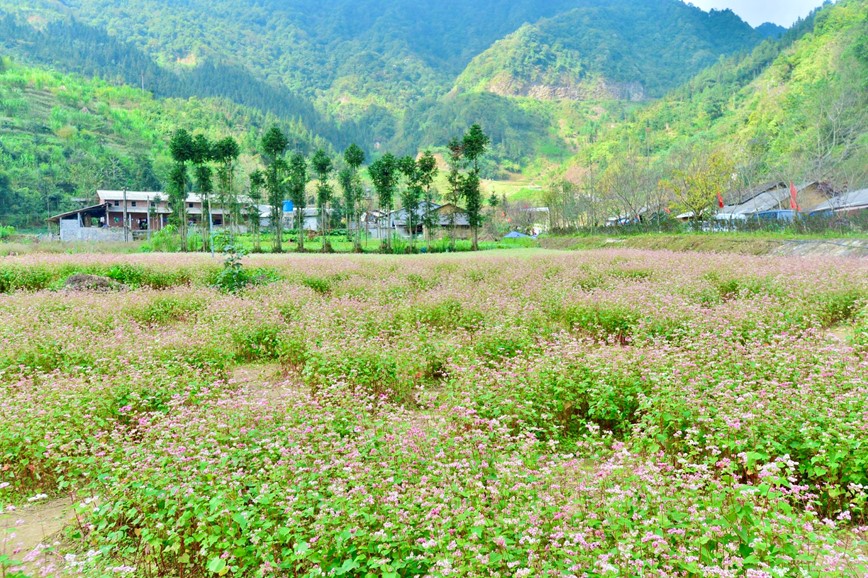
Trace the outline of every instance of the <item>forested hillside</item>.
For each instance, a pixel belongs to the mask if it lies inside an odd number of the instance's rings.
[[[728,11],[707,13],[677,0],[530,0],[465,2],[458,0],[301,0],[290,2],[275,0],[139,0],[133,4],[111,0],[0,0],[0,8],[15,16],[4,25],[5,44],[19,56],[78,72],[136,84],[163,96],[219,96],[283,116],[290,115],[337,146],[357,141],[371,153],[381,146],[408,152],[441,139],[439,119],[448,114],[466,119],[491,100],[451,97],[455,85],[473,92],[506,75],[530,85],[538,80],[602,85],[605,89],[566,91],[571,98],[589,101],[660,96],[723,55],[751,49],[764,37]],[[494,133],[517,135],[521,148],[508,143],[497,150],[501,158],[519,164],[553,150],[556,159],[570,150],[558,133],[558,110],[528,113],[528,104],[497,100],[499,115],[489,127]],[[496,48],[526,37],[521,31],[537,30],[552,58],[538,63],[534,45],[520,43],[516,50],[500,57]],[[543,121],[554,138],[525,130]],[[522,90],[494,90],[502,94],[523,94]]]
[[[317,134],[336,143],[365,139],[355,124],[346,123],[339,128],[316,110],[311,101],[290,91],[286,86],[261,80],[240,64],[210,61],[194,67],[170,68],[161,67],[148,55],[130,43],[116,38],[99,28],[71,19],[55,19],[43,22],[38,18],[23,19],[0,9],[0,47],[19,58],[67,72],[72,72],[87,76],[97,76],[115,84],[124,84],[145,89],[158,97],[222,97],[286,119],[295,119]]]
[[[292,148],[306,151],[329,144],[308,132],[303,125],[219,99],[156,99],[141,90],[25,66],[3,59],[0,64],[0,211],[4,224],[27,226],[40,223],[46,216],[74,206],[71,198],[90,198],[97,188],[128,188],[132,190],[158,190],[164,187],[169,165],[167,142],[172,130],[183,127],[215,138],[230,135],[240,140],[242,151],[241,165],[250,164],[264,126],[279,123],[293,139]]]
[[[443,145],[474,123],[480,123],[492,140],[481,170],[488,177],[520,172],[551,175],[549,192],[608,203],[605,211],[658,203],[666,193],[658,186],[679,167],[715,152],[727,158],[742,187],[766,178],[831,180],[838,188],[865,184],[868,36],[866,0],[838,0],[786,32],[770,24],[754,30],[729,11],[707,13],[676,0],[570,0],[460,3],[399,0],[315,3],[241,0],[144,0],[133,4],[108,1],[0,0],[0,54],[7,54],[0,78],[0,189],[3,212],[19,223],[33,223],[100,187],[158,188],[167,179],[166,140],[174,128],[238,137],[248,160],[264,127],[279,123],[298,150],[343,150],[351,141],[362,145],[371,160],[386,152],[404,155]],[[567,205],[552,197],[542,203]]]
[[[582,6],[534,24],[527,24],[474,59],[456,82],[458,89],[491,91],[497,94],[580,100],[640,100],[659,97],[716,61],[720,55],[736,53],[754,44],[759,34],[731,11],[713,11],[709,14],[679,2],[664,0],[609,0],[605,2],[584,2]]]
[[[827,181],[837,190],[854,189],[868,184],[868,2],[864,0],[841,0],[816,12],[787,33],[781,40],[764,42],[747,56],[722,59],[658,102],[637,110],[621,123],[594,124],[579,152],[554,176],[550,202],[564,206],[564,200],[556,201],[556,190],[571,198],[574,206],[566,221],[579,217],[578,200],[592,196],[609,200],[609,211],[621,210],[628,213],[641,207],[656,206],[667,191],[659,184],[681,168],[706,164],[712,156],[731,166],[735,178],[725,189],[740,190],[766,180]]]

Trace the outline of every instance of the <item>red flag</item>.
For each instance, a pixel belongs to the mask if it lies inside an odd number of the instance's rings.
[[[720,192],[717,193],[718,207],[722,209],[724,206],[724,201],[722,196]]]
[[[791,180],[790,187],[790,206],[792,210],[799,212],[801,209],[797,201],[797,190],[792,181]]]

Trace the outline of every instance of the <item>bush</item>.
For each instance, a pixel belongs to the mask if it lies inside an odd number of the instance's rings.
[[[254,281],[254,278],[245,270],[241,261],[246,253],[233,245],[227,245],[224,250],[224,260],[223,269],[218,272],[214,277],[211,284],[223,292],[234,293],[241,291]]]
[[[150,241],[146,248],[157,252],[168,252],[166,253],[178,252],[181,250],[182,240],[175,225],[167,225],[167,226],[153,233]]]
[[[204,308],[206,303],[204,299],[200,297],[159,296],[142,305],[131,307],[128,311],[131,317],[140,323],[158,325],[189,319],[196,313]]]

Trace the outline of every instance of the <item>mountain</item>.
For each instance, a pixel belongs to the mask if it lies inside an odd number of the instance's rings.
[[[483,169],[488,176],[522,171],[541,172],[554,162],[572,175],[606,176],[620,161],[636,158],[659,178],[694,149],[721,148],[738,161],[743,178],[790,175],[859,182],[865,172],[868,38],[866,0],[844,0],[817,12],[777,39],[771,26],[753,30],[729,11],[707,13],[677,0],[534,0],[496,1],[324,0],[210,0],[0,0],[0,126],[0,213],[8,223],[31,224],[89,194],[96,187],[156,188],[165,182],[168,166],[166,142],[172,130],[181,127],[215,136],[235,135],[242,144],[245,171],[255,164],[256,144],[263,129],[277,122],[292,136],[292,147],[308,153],[319,146],[336,153],[352,141],[365,146],[370,158],[386,151],[410,155],[425,147],[440,147],[479,121],[493,141]]]
[[[615,172],[623,172],[625,163],[638,173],[645,173],[648,193],[673,169],[712,151],[719,151],[736,165],[734,188],[745,187],[767,180],[790,181],[828,181],[838,190],[862,188],[868,181],[868,0],[837,0],[799,23],[778,40],[767,40],[747,55],[722,59],[658,101],[637,110],[618,123],[591,123],[581,151],[562,166],[565,174],[588,186],[590,174],[601,184]]]
[[[526,24],[473,59],[456,81],[457,90],[493,92],[497,94],[552,99],[597,100],[641,100],[660,97],[716,61],[720,56],[736,53],[757,43],[758,33],[729,10],[707,13],[686,4],[664,0],[650,1],[608,0],[604,2],[585,2],[583,6],[533,24]]]
[[[229,0],[0,0],[0,8],[14,15],[16,23],[53,36],[53,27],[86,26],[103,33],[126,50],[134,49],[151,61],[146,75],[156,76],[154,67],[187,79],[182,90],[154,93],[189,97],[188,87],[262,109],[264,101],[285,103],[264,108],[271,113],[285,108],[339,148],[356,140],[371,152],[393,145],[408,150],[434,141],[437,127],[428,130],[408,113],[421,111],[426,118],[437,118],[466,102],[459,115],[465,117],[482,101],[473,98],[453,99],[452,91],[491,92],[502,95],[565,96],[588,99],[659,97],[721,56],[751,49],[764,38],[729,11],[706,13],[679,0],[477,0]],[[69,64],[68,49],[53,59],[64,71],[85,72],[83,66]],[[16,46],[17,54],[30,59],[40,44],[26,41]],[[125,82],[134,82],[141,71],[118,67]],[[496,132],[516,131],[516,127],[502,123],[489,127]],[[527,106],[502,103],[513,110]],[[51,55],[41,55],[41,64],[51,60]],[[159,87],[145,78],[145,88]]]
[[[774,23],[767,22],[762,24],[755,29],[757,33],[758,33],[765,38],[779,38],[786,33],[787,29]]]
[[[26,21],[10,13],[0,12],[0,49],[34,63],[88,76],[96,76],[116,83],[145,88],[158,97],[223,97],[246,106],[287,119],[297,119],[313,132],[339,145],[345,145],[362,136],[354,126],[345,126],[340,129],[318,112],[309,100],[293,93],[287,87],[261,80],[239,65],[210,62],[192,68],[170,69],[159,66],[151,57],[129,43],[111,36],[102,29],[71,19],[55,19],[47,22],[30,17]]]

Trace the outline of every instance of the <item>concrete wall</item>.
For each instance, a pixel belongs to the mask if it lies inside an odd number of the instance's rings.
[[[72,241],[103,242],[124,242],[124,233],[122,228],[80,227],[77,219],[60,220],[60,239],[65,242]]]

